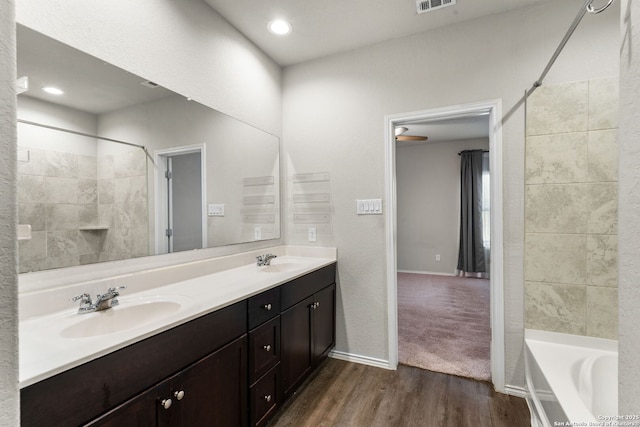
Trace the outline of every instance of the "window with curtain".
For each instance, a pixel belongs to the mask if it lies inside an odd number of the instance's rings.
[[[463,275],[473,275],[473,277],[487,277],[490,269],[490,193],[489,156],[485,150],[465,150],[460,153],[461,158],[460,181],[460,238],[457,271]]]
[[[482,196],[481,201],[482,223],[482,239],[484,248],[489,249],[490,247],[490,181],[489,158],[489,152],[483,153],[482,176]]]

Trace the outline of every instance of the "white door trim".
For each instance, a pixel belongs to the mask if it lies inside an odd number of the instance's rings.
[[[505,347],[503,249],[503,192],[502,172],[503,168],[502,157],[502,101],[499,99],[486,101],[384,116],[385,134],[384,142],[385,162],[385,223],[387,286],[387,313],[389,369],[397,369],[398,361],[397,264],[397,221],[396,198],[396,157],[394,129],[396,125],[413,121],[462,117],[483,114],[489,114],[490,128],[489,136],[490,144],[491,208],[491,259],[490,267],[491,319],[491,375],[495,390],[505,393]]]
[[[163,254],[168,252],[166,237],[164,229],[158,225],[166,223],[167,189],[164,173],[166,169],[166,157],[199,152],[201,159],[201,184],[202,216],[202,249],[207,248],[207,225],[206,172],[206,144],[197,144],[185,146],[175,147],[154,151],[155,170],[154,177],[154,188],[155,200],[154,207],[155,213],[154,218],[155,254]]]

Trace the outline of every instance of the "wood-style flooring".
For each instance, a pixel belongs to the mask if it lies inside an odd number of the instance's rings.
[[[281,409],[274,419],[269,423],[269,427],[300,426],[367,426],[474,427],[530,427],[530,414],[524,399],[493,392],[492,384],[401,365],[394,371],[332,359],[330,358],[303,390]]]

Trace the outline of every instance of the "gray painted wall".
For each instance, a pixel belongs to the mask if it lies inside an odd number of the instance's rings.
[[[0,199],[4,202],[0,203],[0,301],[2,301],[0,312],[0,425],[7,426],[19,425],[18,359],[17,270],[17,246],[16,235],[17,213],[16,190],[16,109],[15,82],[16,74],[14,4],[13,0],[0,1]]]
[[[21,0],[16,6],[17,22],[140,76],[151,80],[169,89],[277,135],[281,134],[281,68],[269,58],[202,0],[159,1],[155,0],[114,0],[106,2],[70,2],[66,0]]]
[[[640,329],[637,324],[640,314],[640,222],[638,217],[640,210],[640,126],[640,28],[640,2],[633,0],[622,0],[621,27],[622,36],[620,54],[621,54],[619,139],[619,303],[619,414],[640,414],[640,337]]]
[[[500,98],[503,102],[504,214],[504,256],[506,367],[505,377],[507,385],[524,386],[524,365],[522,356],[523,322],[524,109],[517,103],[542,70],[583,3],[583,1],[546,2],[536,6],[466,22],[285,68],[283,83],[283,145],[287,158],[285,174],[322,171],[330,173],[332,192],[332,235],[318,235],[318,245],[335,245],[340,255],[338,303],[337,350],[387,360],[388,353],[384,218],[380,216],[356,216],[355,199],[384,196],[384,115]],[[584,20],[549,75],[546,83],[583,80],[614,75],[619,71],[619,30],[617,3],[608,12]],[[289,244],[307,244],[305,236],[292,232],[288,223],[287,240]]]
[[[398,146],[396,150],[397,225],[397,270],[454,274],[457,266],[459,238],[460,182],[460,161],[459,152],[465,150],[490,148],[488,138],[475,140],[438,142],[415,145]],[[440,261],[436,261],[436,254],[440,254]]]

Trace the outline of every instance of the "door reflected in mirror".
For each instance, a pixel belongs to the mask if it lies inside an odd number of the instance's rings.
[[[279,139],[272,135],[49,38],[22,26],[18,26],[18,75],[29,81],[29,88],[18,96],[18,180],[19,224],[31,224],[31,239],[19,241],[19,268],[21,273],[165,253],[280,238]],[[46,86],[56,86],[64,93],[56,95],[40,90]]]

